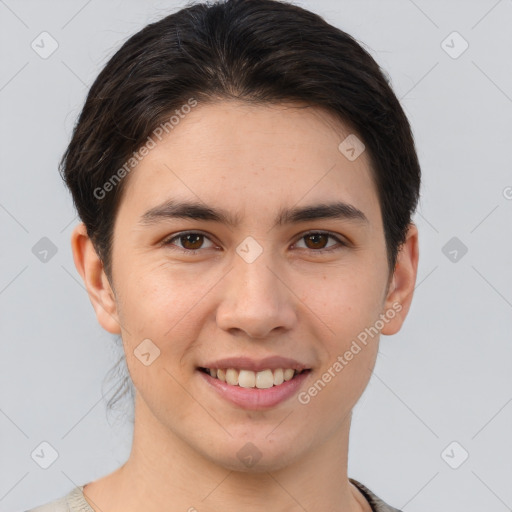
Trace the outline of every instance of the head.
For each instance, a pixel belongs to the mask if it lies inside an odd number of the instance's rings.
[[[418,259],[417,231],[411,219],[419,198],[420,170],[409,123],[381,68],[352,37],[300,7],[271,0],[230,0],[211,5],[195,4],[146,27],[128,40],[106,65],[91,87],[60,168],[82,222],[71,235],[75,262],[85,282],[100,324],[108,331],[122,336],[128,371],[147,413],[205,457],[236,468],[236,450],[250,440],[269,455],[268,468],[288,461],[315,446],[342,426],[368,383],[377,353],[380,333],[393,335],[401,328],[412,299]],[[257,360],[276,355],[295,359],[309,369],[308,384],[301,395],[266,410],[248,411],[209,394],[201,367],[235,355]],[[198,403],[210,397],[216,418],[230,434],[213,426],[206,436],[198,421],[212,421]],[[268,438],[267,433],[291,410],[295,417]]]

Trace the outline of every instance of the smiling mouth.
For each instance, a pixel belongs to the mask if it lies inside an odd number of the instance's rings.
[[[231,386],[247,388],[268,389],[268,388],[277,387],[301,374],[310,372],[310,369],[305,369],[300,371],[288,368],[289,369],[268,369],[257,372],[249,370],[231,368],[223,369],[214,369],[199,367],[198,370]]]

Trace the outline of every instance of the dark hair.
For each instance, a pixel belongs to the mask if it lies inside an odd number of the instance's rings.
[[[169,116],[193,99],[201,104],[225,99],[236,99],[256,104],[264,104],[295,101],[324,109],[333,114],[364,142],[369,156],[382,214],[389,270],[394,270],[397,254],[406,237],[407,229],[419,198],[420,168],[409,123],[384,73],[368,52],[348,34],[326,22],[323,18],[298,6],[275,0],[224,0],[219,2],[190,4],[177,12],[147,26],[128,39],[109,61],[93,83],[61,163],[60,171],[73,196],[74,203],[111,281],[111,255],[114,221],[127,179],[120,179],[130,171],[125,164],[146,142],[156,128],[169,121]],[[113,183],[116,171],[118,180]]]

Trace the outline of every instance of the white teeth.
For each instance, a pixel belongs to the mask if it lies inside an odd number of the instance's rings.
[[[255,386],[256,382],[256,376],[254,372],[245,370],[240,370],[238,377],[238,385],[241,387],[248,388],[252,388]],[[237,370],[232,370],[235,371]]]
[[[285,381],[291,380],[295,375],[295,369],[277,369],[273,370],[269,369],[257,372],[246,370],[239,370],[230,368],[228,369],[207,369],[207,372],[214,378],[216,378],[230,385],[238,386],[246,388],[251,388],[266,389],[280,385]]]
[[[261,371],[256,374],[256,387],[260,389],[266,389],[274,386],[274,377],[272,372],[269,368],[268,370]]]
[[[273,384],[275,385],[279,385],[283,383],[284,382],[283,369],[275,369],[274,372],[273,376],[274,378]]]
[[[285,369],[284,372],[284,380],[287,381],[292,379],[294,375],[294,370],[292,369]]]
[[[230,368],[231,369],[227,369],[226,374],[226,382],[231,385],[238,385],[238,371]]]

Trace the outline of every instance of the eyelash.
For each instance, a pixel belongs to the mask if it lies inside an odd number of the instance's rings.
[[[310,235],[326,235],[330,238],[336,240],[341,247],[332,247],[325,249],[310,249],[308,250],[314,253],[327,253],[347,247],[349,245],[342,241],[339,237],[328,231],[309,231],[300,236],[295,243]],[[201,235],[211,241],[207,235],[199,231],[186,231],[173,235],[172,237],[167,239],[162,242],[162,246],[171,246],[173,241],[174,240],[179,239],[187,235]],[[182,248],[175,245],[172,250],[176,250],[189,255],[194,255],[204,250],[204,249],[191,250]]]

